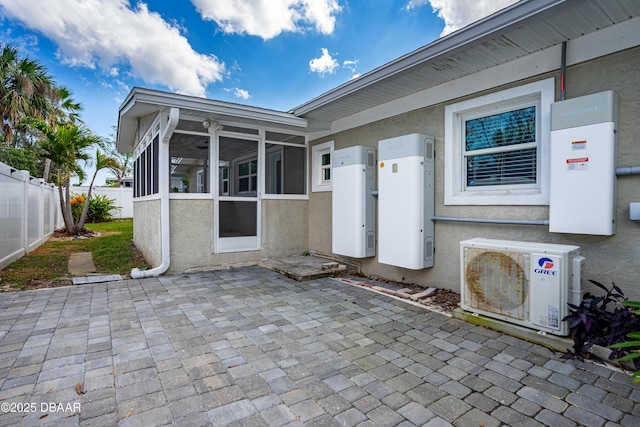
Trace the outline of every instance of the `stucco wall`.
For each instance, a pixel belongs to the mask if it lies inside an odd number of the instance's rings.
[[[133,226],[134,244],[142,254],[147,262],[155,267],[161,263],[161,239],[160,216],[160,199],[142,201],[138,200],[134,201],[133,206]]]
[[[640,300],[640,286],[637,279],[640,256],[640,225],[629,220],[628,203],[640,201],[640,176],[618,177],[617,235],[609,237],[549,233],[546,226],[488,225],[484,224],[435,222],[435,264],[433,268],[414,271],[378,264],[376,258],[361,259],[364,274],[459,291],[459,241],[475,237],[540,242],[573,244],[580,246],[586,262],[583,268],[583,287],[594,289],[588,282],[590,278],[608,284],[613,281],[631,298]],[[313,141],[312,145],[330,140],[335,140],[335,149],[356,145],[376,147],[378,140],[411,133],[422,133],[436,137],[435,204],[436,216],[492,218],[548,219],[548,206],[444,206],[444,106],[462,99],[456,99],[443,104],[414,111]],[[567,99],[607,90],[616,90],[619,95],[619,125],[618,166],[640,165],[640,86],[636,74],[640,66],[640,47],[571,67],[567,71]],[[331,250],[331,193],[311,193],[310,198],[309,221],[309,249],[329,254]],[[556,76],[556,86],[560,85],[558,72],[519,82],[509,87]],[[556,87],[556,100],[559,100],[559,87]]]
[[[255,251],[213,254],[214,235],[213,230],[213,210],[214,204],[212,200],[174,199],[170,201],[171,262],[169,269],[170,274],[188,271],[206,270],[236,265],[256,264],[260,259],[304,253],[308,247],[307,231],[308,227],[307,216],[307,200],[262,200],[262,249]]]

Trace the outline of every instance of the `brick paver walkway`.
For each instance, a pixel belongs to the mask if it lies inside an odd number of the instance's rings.
[[[256,266],[231,270],[5,294],[0,297],[0,425],[112,426],[199,425],[420,426],[595,426],[640,426],[640,387],[630,382],[628,375],[597,365],[562,360],[545,348],[457,320],[367,290],[327,279],[298,283]]]

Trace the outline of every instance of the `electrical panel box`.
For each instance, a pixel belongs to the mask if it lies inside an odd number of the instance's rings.
[[[549,228],[549,232],[599,235],[613,235],[616,231],[616,165],[618,98],[613,90],[554,103],[551,107],[551,146]]]
[[[416,270],[434,266],[434,224],[432,220],[434,213],[434,137],[419,134],[411,134],[378,141],[379,164],[378,168],[378,262],[385,264]]]
[[[333,151],[332,168],[332,253],[355,258],[375,257],[375,200],[373,194],[375,187],[375,176],[376,164],[374,147],[355,146]]]
[[[640,203],[638,202],[633,202],[629,204],[629,214],[630,220],[635,221],[640,221]]]

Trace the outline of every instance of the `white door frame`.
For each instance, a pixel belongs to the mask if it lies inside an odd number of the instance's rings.
[[[262,181],[264,176],[263,167],[264,162],[263,157],[262,138],[257,135],[240,135],[222,132],[217,132],[214,145],[212,164],[215,168],[216,172],[211,174],[214,178],[213,190],[214,196],[214,253],[220,253],[254,251],[261,249],[261,201],[262,197],[261,190],[263,188]],[[257,185],[255,195],[247,196],[235,196],[233,188],[235,179],[235,172],[233,168],[232,162],[229,162],[229,175],[228,175],[230,187],[229,195],[219,195],[220,183],[220,175],[219,171],[220,165],[219,151],[220,147],[220,138],[225,136],[237,139],[254,142],[256,143],[257,163]],[[256,236],[249,236],[220,237],[220,202],[231,202],[229,201],[248,202],[254,202],[256,205]]]

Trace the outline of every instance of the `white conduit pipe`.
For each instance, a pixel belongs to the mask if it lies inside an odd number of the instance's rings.
[[[170,263],[170,225],[169,192],[169,178],[167,178],[169,161],[168,157],[169,149],[168,145],[171,137],[179,121],[179,109],[174,107],[170,109],[169,118],[166,130],[160,139],[161,145],[158,158],[159,176],[159,188],[161,207],[161,215],[160,219],[161,225],[161,264],[158,266],[149,270],[141,270],[137,268],[133,268],[130,273],[131,278],[135,279],[159,276],[168,270]]]
[[[430,219],[436,221],[462,222],[471,223],[480,223],[501,224],[524,225],[549,225],[549,220],[528,220],[506,219],[473,218],[445,217],[435,216]]]
[[[617,167],[615,171],[617,176],[638,175],[640,174],[640,166],[628,166],[626,167]]]

